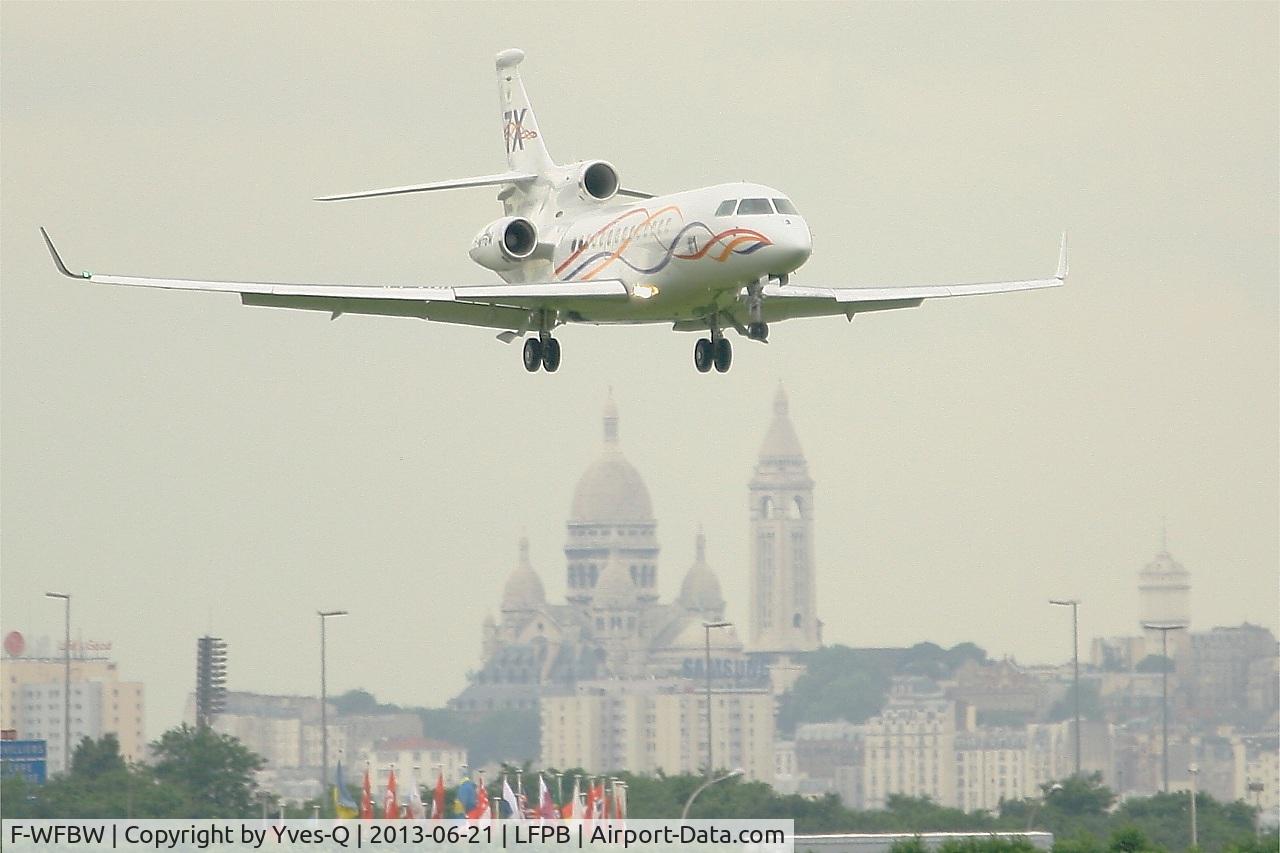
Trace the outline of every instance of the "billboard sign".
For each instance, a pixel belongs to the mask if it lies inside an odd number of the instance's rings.
[[[28,782],[36,784],[44,784],[47,777],[47,746],[45,740],[0,740],[0,776],[20,775]]]

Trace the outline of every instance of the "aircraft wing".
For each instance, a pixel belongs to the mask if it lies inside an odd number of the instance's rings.
[[[936,284],[901,286],[836,287],[768,284],[762,289],[767,302],[785,301],[794,304],[812,301],[834,303],[837,309],[851,315],[858,312],[917,306],[925,299],[931,298],[965,296],[1038,289],[1061,286],[1067,277],[1068,269],[1066,233],[1061,242],[1057,270],[1051,278],[960,284]]]
[[[44,228],[40,229],[57,269],[67,277],[100,284],[136,286],[170,289],[240,293],[242,304],[324,311],[335,317],[345,313],[408,316],[439,321],[523,331],[529,327],[531,309],[555,309],[596,299],[626,299],[630,295],[622,280],[611,279],[582,282],[508,283],[447,286],[405,286],[221,281],[129,276],[85,272],[77,275],[67,268]]]

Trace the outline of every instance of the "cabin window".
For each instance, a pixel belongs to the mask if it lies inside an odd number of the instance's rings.
[[[736,212],[740,215],[767,214],[773,213],[773,210],[768,199],[762,198],[748,198],[741,201]]]
[[[737,203],[737,199],[730,199],[722,202],[716,210],[715,213],[716,216],[726,216],[732,214]]]
[[[792,202],[784,198],[774,198],[773,203],[778,213],[792,215],[798,215],[798,212]]]

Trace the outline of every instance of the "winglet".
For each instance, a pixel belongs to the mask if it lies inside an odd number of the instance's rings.
[[[1060,251],[1057,270],[1055,276],[1059,281],[1063,281],[1067,278],[1069,269],[1068,260],[1068,249],[1067,232],[1064,230],[1062,234],[1060,246]]]
[[[90,278],[90,274],[87,272],[81,275],[74,274],[67,268],[56,249],[46,230],[41,226],[39,229],[55,264],[59,271],[65,276],[72,278]]]

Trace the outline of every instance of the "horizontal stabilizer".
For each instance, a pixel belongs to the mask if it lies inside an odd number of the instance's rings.
[[[508,172],[498,174],[379,189],[316,197],[314,201],[330,201],[377,197],[440,190],[495,186],[530,182],[536,179],[537,175],[523,172]]]

